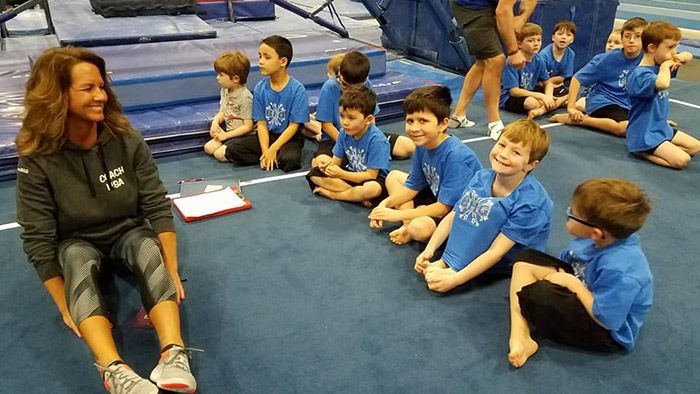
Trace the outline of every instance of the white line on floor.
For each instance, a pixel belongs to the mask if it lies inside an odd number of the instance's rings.
[[[692,108],[699,109],[700,109],[700,105],[698,105],[674,99],[669,99],[669,101],[675,103],[687,106]]]

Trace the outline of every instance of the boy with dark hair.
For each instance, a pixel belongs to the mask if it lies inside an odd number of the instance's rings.
[[[585,66],[576,73],[570,82],[567,109],[568,113],[551,115],[550,121],[560,123],[587,126],[621,137],[625,135],[628,122],[630,105],[629,98],[626,88],[628,75],[639,63],[642,57],[641,46],[641,35],[648,23],[643,18],[635,17],[626,21],[622,28],[622,36],[623,48],[597,55]],[[589,87],[585,102],[585,114],[576,107],[576,103],[581,86]]]
[[[668,123],[669,101],[668,89],[670,85],[673,71],[692,60],[693,55],[687,52],[675,53],[681,38],[680,29],[672,23],[664,21],[654,21],[643,31],[642,40],[644,55],[640,64],[628,77],[628,88],[631,104],[630,119],[626,138],[629,151],[656,164],[677,169],[682,169],[688,166],[693,156],[700,151],[700,141],[687,133],[675,129]]]
[[[501,96],[499,102],[500,107],[512,112],[526,114],[532,119],[557,108],[565,102],[567,98],[554,98],[553,93],[554,87],[548,75],[546,64],[538,53],[541,45],[542,35],[541,27],[533,23],[526,23],[517,35],[518,43],[521,52],[525,57],[527,61],[523,69],[517,69],[511,65],[506,65],[501,81],[502,85]],[[536,91],[537,83],[542,83],[544,87],[544,93]]]
[[[495,272],[510,272],[514,254],[525,248],[544,250],[550,233],[552,202],[545,189],[531,173],[545,156],[549,146],[549,134],[532,120],[522,119],[508,125],[489,154],[491,168],[478,171],[471,179],[452,211],[441,221],[424,250],[416,259],[414,269],[424,276],[428,289],[439,292],[446,292],[473,279],[493,267]],[[432,262],[433,255],[449,236],[442,258]]]
[[[301,168],[301,152],[304,142],[303,137],[297,132],[300,126],[309,121],[308,100],[305,88],[301,83],[287,73],[287,69],[293,54],[291,42],[283,37],[274,35],[263,39],[259,47],[259,66],[261,74],[265,76],[255,87],[253,97],[253,117],[257,122],[257,134],[250,134],[232,143],[226,152],[226,159],[240,165],[249,165],[258,163],[263,170],[273,170],[276,166],[286,172]]]
[[[374,123],[374,111],[376,104],[376,94],[367,86],[359,86],[346,89],[341,98],[339,104],[342,127],[332,151],[332,158],[318,157],[316,161],[317,165],[306,175],[313,192],[334,200],[354,202],[361,202],[366,205],[371,205],[373,200],[380,198],[385,194],[384,181],[390,167],[391,160],[388,141]]]
[[[386,181],[386,187],[389,194],[369,215],[371,228],[381,228],[384,221],[402,222],[402,226],[388,234],[390,240],[396,244],[405,244],[412,240],[425,241],[429,239],[444,216],[449,213],[474,173],[481,169],[481,164],[472,150],[465,145],[457,138],[446,133],[450,113],[451,97],[449,88],[441,86],[426,86],[417,89],[406,97],[403,104],[405,116],[405,130],[407,134],[416,145],[409,174],[398,170],[390,172]]]
[[[576,26],[572,21],[564,20],[557,23],[554,27],[552,38],[552,43],[547,46],[540,51],[539,55],[545,62],[547,71],[550,77],[550,81],[553,85],[554,89],[554,97],[568,96],[568,90],[567,86],[574,73],[575,52],[570,47],[575,38],[576,30]]]
[[[212,155],[219,161],[228,161],[226,157],[226,151],[234,138],[241,137],[253,131],[252,110],[252,93],[245,87],[250,69],[250,63],[246,55],[238,51],[227,51],[220,54],[214,62],[214,68],[217,73],[217,81],[221,87],[220,97],[220,109],[213,119],[210,129],[211,140],[204,145],[204,149],[207,154]],[[225,121],[225,130],[219,125]]]
[[[371,87],[368,77],[370,69],[370,62],[366,55],[357,51],[352,51],[345,54],[341,62],[338,77],[330,79],[323,84],[319,98],[316,116],[316,120],[321,122],[323,133],[317,150],[312,161],[312,167],[317,167],[319,156],[325,161],[332,156],[332,151],[341,126],[338,102],[343,92],[350,87],[364,86]],[[403,159],[411,156],[415,147],[409,138],[396,134],[384,133],[389,142],[392,156],[397,159]],[[376,106],[373,114],[377,116],[380,107]]]
[[[546,338],[571,346],[588,350],[606,352],[633,349],[639,332],[652,304],[652,277],[647,260],[640,246],[639,239],[634,233],[641,228],[651,209],[648,198],[636,184],[622,179],[607,178],[589,180],[579,185],[573,193],[571,204],[567,211],[567,231],[575,237],[557,258],[535,250],[525,250],[514,257],[517,261],[513,268],[510,290],[511,327],[508,358],[511,365],[520,368],[539,348],[535,339]]]

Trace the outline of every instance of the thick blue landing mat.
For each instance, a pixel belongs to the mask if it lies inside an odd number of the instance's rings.
[[[643,17],[648,20],[667,20],[683,28],[695,30],[700,30],[700,4],[695,4],[683,2],[664,2],[662,3],[657,1],[649,4],[629,4],[621,3],[617,10],[616,17],[623,19],[627,19],[637,16]]]
[[[160,16],[150,16],[105,18],[94,13],[88,0],[49,0],[50,8],[57,37],[63,46],[69,45],[89,47],[99,46],[168,41],[190,40],[216,37],[216,31],[195,15]]]

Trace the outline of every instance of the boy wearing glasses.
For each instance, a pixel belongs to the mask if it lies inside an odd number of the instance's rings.
[[[321,162],[325,162],[334,156],[332,150],[336,143],[341,125],[339,106],[340,99],[344,91],[351,87],[367,86],[371,88],[368,78],[370,67],[370,62],[366,55],[357,51],[352,51],[345,54],[342,59],[337,77],[329,79],[323,84],[319,97],[315,119],[321,123],[322,129],[322,134],[320,143],[311,164],[312,168],[319,166]],[[410,157],[415,149],[413,142],[407,137],[388,133],[384,133],[389,142],[391,155],[395,159],[405,159]],[[375,105],[374,115],[379,114],[379,107]]]
[[[511,365],[519,369],[538,349],[537,339],[545,338],[581,349],[604,352],[631,350],[634,346],[640,329],[652,304],[652,276],[636,232],[642,227],[651,209],[647,196],[636,184],[622,179],[604,178],[588,180],[575,189],[567,216],[567,230],[575,237],[563,251],[559,259],[535,250],[525,250],[516,255],[510,289],[511,327],[508,358]]]

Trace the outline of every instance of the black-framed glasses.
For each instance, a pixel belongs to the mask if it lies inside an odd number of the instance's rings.
[[[566,208],[566,214],[568,218],[589,227],[597,228],[598,226],[586,220],[572,214],[572,210],[570,206]]]

